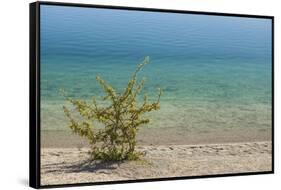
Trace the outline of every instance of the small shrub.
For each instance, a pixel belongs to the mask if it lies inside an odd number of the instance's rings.
[[[65,93],[63,93],[67,101],[69,101],[75,109],[72,111],[65,106],[63,106],[64,113],[70,122],[69,126],[72,131],[77,134],[88,139],[90,146],[90,154],[92,158],[106,161],[111,160],[136,160],[140,158],[142,152],[138,152],[135,150],[136,142],[136,134],[140,126],[147,124],[150,122],[149,118],[143,116],[145,113],[160,109],[160,99],[162,92],[160,88],[159,91],[157,102],[149,103],[147,95],[144,95],[142,104],[137,104],[137,97],[141,93],[144,82],[143,78],[139,83],[137,80],[137,75],[141,70],[149,61],[149,57],[145,57],[142,63],[139,64],[130,79],[125,90],[121,93],[117,93],[114,88],[103,80],[100,76],[96,76],[96,79],[104,91],[105,95],[101,100],[110,102],[109,106],[99,106],[94,96],[92,101],[78,100],[67,97]],[[94,128],[94,122],[102,123],[104,127],[101,129]],[[75,117],[72,115],[79,113],[80,117]]]

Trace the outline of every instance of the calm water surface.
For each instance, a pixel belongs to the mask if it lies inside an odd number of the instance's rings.
[[[145,56],[150,56],[150,62],[140,74],[139,78],[146,77],[144,92],[148,93],[151,100],[155,99],[157,95],[157,88],[162,88],[164,92],[161,102],[161,110],[152,113],[153,120],[149,127],[178,127],[195,130],[205,128],[243,128],[248,127],[261,129],[271,127],[271,20],[267,19],[181,14],[86,8],[41,5],[41,113],[42,129],[47,130],[67,130],[67,121],[62,113],[63,98],[59,93],[59,89],[64,89],[73,97],[89,99],[93,96],[102,95],[102,91],[95,78],[98,74],[118,90],[122,91],[136,66]]]

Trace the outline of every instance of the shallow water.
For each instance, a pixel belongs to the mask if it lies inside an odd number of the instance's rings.
[[[179,14],[133,11],[50,6],[41,5],[41,111],[42,130],[67,130],[67,121],[62,113],[63,98],[59,93],[59,89],[65,89],[72,97],[89,99],[93,96],[102,95],[102,91],[95,79],[96,75],[100,76],[111,84],[118,90],[122,91],[136,66],[146,55],[150,56],[150,62],[140,74],[139,78],[146,77],[145,89],[152,101],[157,95],[157,88],[162,88],[164,93],[161,99],[161,110],[152,113],[152,121],[148,127],[183,127],[194,130],[204,128],[208,129],[219,128],[271,128],[271,20],[263,19],[183,14]]]

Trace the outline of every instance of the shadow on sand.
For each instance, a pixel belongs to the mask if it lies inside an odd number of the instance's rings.
[[[100,172],[104,171],[108,169],[113,170],[118,168],[123,162],[121,161],[100,161],[88,159],[81,162],[70,165],[65,165],[65,162],[53,164],[47,164],[45,165],[46,171],[46,173],[56,172],[71,173],[87,172],[89,173],[96,172]],[[52,169],[55,168],[57,169]]]

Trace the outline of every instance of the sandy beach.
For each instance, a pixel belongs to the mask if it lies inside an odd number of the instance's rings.
[[[77,7],[41,6],[40,11],[40,75],[39,79],[40,111],[40,126],[31,126],[40,131],[40,149],[41,185],[54,185],[95,182],[207,175],[272,171],[272,162],[273,103],[272,68],[272,21],[258,18],[230,18],[216,16],[169,13],[162,14],[143,11],[81,9]],[[145,154],[139,161],[105,162],[88,159],[89,143],[87,137],[100,148],[105,140],[105,147],[130,141],[136,142],[136,149]],[[89,126],[96,135],[102,135],[97,138],[86,130]],[[106,136],[97,132],[106,129]],[[158,88],[163,91],[160,98]],[[115,154],[115,159],[121,154]]]
[[[218,174],[245,172],[267,171],[271,170],[271,141],[265,141],[261,142],[250,142],[236,143],[184,145],[176,145],[138,146],[138,150],[146,153],[141,161],[109,162],[90,161],[87,152],[88,148],[42,148],[41,153],[41,185],[63,184],[108,181],[142,179],[181,176],[192,176]]]
[[[206,144],[220,144],[229,143],[252,142],[267,141],[271,141],[271,137],[272,133],[270,128],[223,128],[225,129],[217,128],[204,128],[200,129],[196,128],[195,129],[182,127],[183,128],[167,127],[161,128],[144,128],[140,129],[137,135],[137,141],[139,145],[183,145]],[[83,138],[79,136],[74,134],[70,131],[61,131],[52,130],[48,131],[41,131],[41,144],[43,148],[80,148],[88,146],[88,142]]]
[[[41,136],[41,184],[46,185],[93,182],[107,181],[128,180],[183,176],[192,176],[233,173],[265,171],[271,171],[272,161],[271,133],[270,129],[243,128],[209,129],[196,130],[181,128],[163,128],[159,129],[151,128],[144,128],[139,131],[137,138],[138,142],[137,149],[145,153],[141,161],[110,162],[90,161],[87,153],[89,149],[86,141],[78,136],[66,131],[42,131]]]

